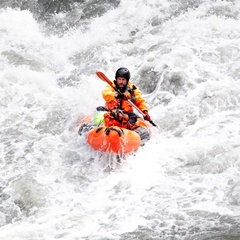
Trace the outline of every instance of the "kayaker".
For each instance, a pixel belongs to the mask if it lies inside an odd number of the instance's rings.
[[[106,126],[118,126],[133,130],[140,135],[142,144],[144,144],[150,138],[149,133],[146,127],[141,126],[140,119],[141,119],[138,115],[134,113],[132,105],[128,102],[128,98],[136,106],[145,114],[144,119],[150,122],[151,118],[148,112],[148,108],[143,97],[142,98],[141,92],[135,85],[130,82],[130,72],[127,68],[121,67],[116,71],[115,76],[115,80],[113,81],[114,85],[113,86],[107,85],[102,92],[102,96],[106,102],[105,108],[109,111],[104,114],[104,120]]]

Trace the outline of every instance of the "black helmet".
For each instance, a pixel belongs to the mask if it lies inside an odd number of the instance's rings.
[[[120,68],[116,71],[115,78],[116,80],[118,77],[122,77],[127,79],[127,83],[129,81],[130,77],[130,71],[126,68]]]

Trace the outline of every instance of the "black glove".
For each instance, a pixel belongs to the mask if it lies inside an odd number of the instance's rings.
[[[152,120],[151,119],[150,115],[149,115],[147,110],[144,110],[143,113],[145,114],[144,119],[148,121]]]

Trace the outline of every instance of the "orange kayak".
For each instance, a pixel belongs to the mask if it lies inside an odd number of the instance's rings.
[[[103,115],[102,113],[98,113],[91,117],[86,117],[80,121],[78,134],[81,135],[84,133],[86,134],[86,141],[90,147],[95,150],[108,153],[121,154],[126,154],[136,152],[141,145],[141,138],[138,129],[134,130],[130,130],[122,127],[116,126],[104,126]],[[143,119],[139,118],[138,122],[138,126],[144,130],[145,132],[149,133],[149,126]]]
[[[137,151],[141,143],[141,141],[140,136],[135,132],[124,128],[116,127],[118,126],[109,127],[105,126],[101,126],[99,127],[95,127],[88,132],[87,137],[87,143],[94,149],[100,151],[111,153],[121,154],[123,153],[125,154]]]

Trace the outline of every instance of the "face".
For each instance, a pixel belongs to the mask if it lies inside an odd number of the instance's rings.
[[[127,79],[122,77],[118,77],[116,80],[119,87],[121,88],[127,85]]]

